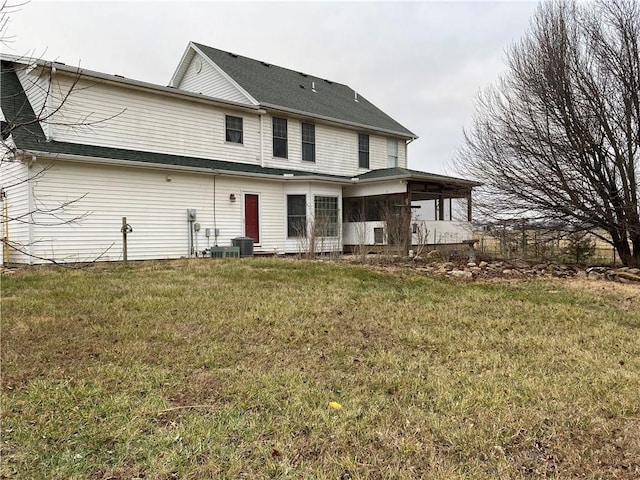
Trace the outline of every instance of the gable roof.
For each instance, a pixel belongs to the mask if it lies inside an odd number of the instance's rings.
[[[241,88],[258,101],[261,106],[348,124],[361,128],[377,130],[407,138],[417,138],[417,136],[346,85],[274,65],[210,47],[192,41],[190,45],[214,63],[238,84]]]

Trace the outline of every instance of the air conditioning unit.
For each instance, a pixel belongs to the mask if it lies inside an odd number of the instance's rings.
[[[240,252],[240,257],[244,258],[247,257],[252,257],[254,248],[254,242],[252,238],[246,237],[237,237],[232,239],[232,242],[234,246],[239,248]]]
[[[240,258],[240,248],[235,246],[215,246],[210,248],[210,254],[212,258]]]

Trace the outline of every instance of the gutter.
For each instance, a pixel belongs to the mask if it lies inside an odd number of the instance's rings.
[[[359,178],[357,183],[372,183],[380,181],[403,180],[414,180],[431,181],[441,183],[447,183],[461,186],[478,187],[483,184],[468,180],[460,179],[453,177],[436,177],[412,175],[394,175],[392,176],[373,178]]]
[[[326,177],[319,175],[270,174],[263,173],[247,172],[214,168],[182,166],[178,165],[130,160],[112,159],[108,158],[69,154],[37,151],[23,151],[18,155],[21,160],[30,159],[34,156],[50,158],[57,160],[65,160],[79,163],[83,163],[143,168],[157,170],[168,170],[231,176],[256,178],[281,181],[320,181],[327,183],[352,184],[351,179],[345,178]]]

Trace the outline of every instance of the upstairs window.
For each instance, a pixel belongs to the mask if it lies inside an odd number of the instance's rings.
[[[388,139],[388,167],[392,168],[394,167],[398,167],[398,141],[395,139]]]
[[[369,135],[363,134],[358,134],[358,149],[359,167],[368,169],[370,164],[369,159]]]
[[[288,148],[287,144],[288,140],[287,129],[287,120],[282,118],[273,117],[272,125],[273,135],[273,157],[288,158]]]
[[[287,236],[291,238],[306,237],[306,195],[287,195]]]
[[[234,116],[226,115],[226,142],[234,143],[243,144],[243,118]]]
[[[315,125],[312,124],[302,123],[302,159],[305,161],[315,162]]]

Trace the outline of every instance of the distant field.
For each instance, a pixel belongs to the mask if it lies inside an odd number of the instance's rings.
[[[386,271],[351,265],[281,259],[246,259],[139,263],[131,266],[97,265],[86,270],[28,269],[2,276],[2,409],[0,478],[41,479],[143,479],[262,478],[369,479],[640,478],[640,287],[601,282],[551,281],[459,283],[399,269]],[[331,408],[328,402],[339,402],[341,409]]]

